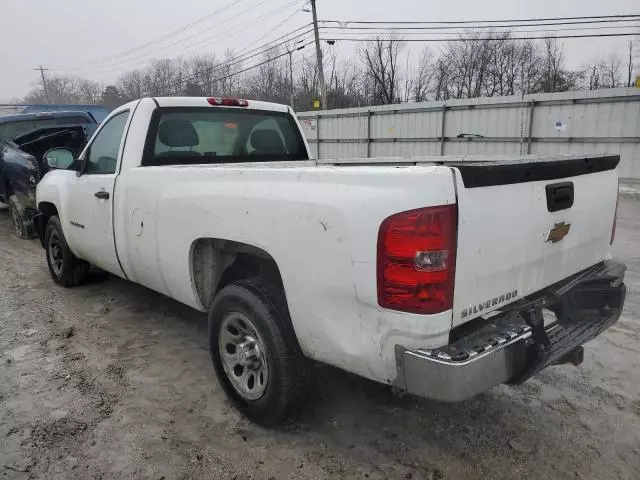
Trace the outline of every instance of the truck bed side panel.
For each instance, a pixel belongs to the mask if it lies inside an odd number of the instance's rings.
[[[396,344],[415,346],[440,345],[447,342],[452,312],[428,316],[382,310],[377,303],[376,265],[378,228],[385,218],[398,212],[428,206],[455,203],[452,171],[445,167],[319,167],[309,162],[290,162],[289,166],[244,165],[230,166],[141,167],[130,170],[125,178],[119,180],[118,193],[126,198],[120,202],[122,238],[117,243],[127,252],[123,254],[135,280],[202,310],[191,278],[190,247],[198,238],[226,239],[255,246],[269,253],[278,264],[296,333],[305,353],[311,357],[361,375],[390,383],[396,375],[394,348]]]

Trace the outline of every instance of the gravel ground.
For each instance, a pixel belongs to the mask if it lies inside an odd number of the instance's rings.
[[[628,263],[628,296],[624,314],[615,326],[587,346],[584,365],[552,367],[518,388],[500,387],[461,404],[445,404],[392,395],[388,388],[327,367],[317,366],[318,388],[299,422],[271,432],[248,423],[229,405],[215,379],[206,348],[205,316],[148,290],[107,275],[96,275],[88,285],[70,290],[59,288],[50,280],[43,253],[37,241],[20,241],[11,236],[8,212],[0,209],[0,468],[0,478],[81,479],[323,479],[327,478],[410,479],[637,479],[640,464],[640,201],[622,198],[614,255]]]

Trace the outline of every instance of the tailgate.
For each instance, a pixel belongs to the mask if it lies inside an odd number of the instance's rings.
[[[456,181],[459,213],[458,238],[453,315],[454,327],[542,289],[605,259],[608,255],[618,193],[617,166],[620,157],[614,156],[567,157],[505,162],[488,162],[453,165]]]

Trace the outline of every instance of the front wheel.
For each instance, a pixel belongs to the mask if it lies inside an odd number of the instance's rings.
[[[51,276],[56,283],[62,286],[67,287],[77,286],[84,281],[89,272],[90,265],[85,261],[77,258],[71,251],[68,246],[58,217],[53,215],[49,220],[45,232],[45,249],[47,261]]]
[[[215,371],[225,392],[239,410],[251,420],[264,426],[277,425],[294,416],[306,404],[309,388],[309,362],[303,354],[293,330],[282,288],[274,282],[260,277],[236,282],[222,289],[215,298],[209,313],[209,346]]]

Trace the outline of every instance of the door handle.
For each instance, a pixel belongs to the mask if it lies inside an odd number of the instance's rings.
[[[548,212],[554,212],[572,208],[574,201],[574,184],[571,182],[560,182],[562,183],[551,184],[546,186],[546,193]]]
[[[109,199],[110,197],[109,193],[103,190],[95,192],[94,196],[100,199]]]

